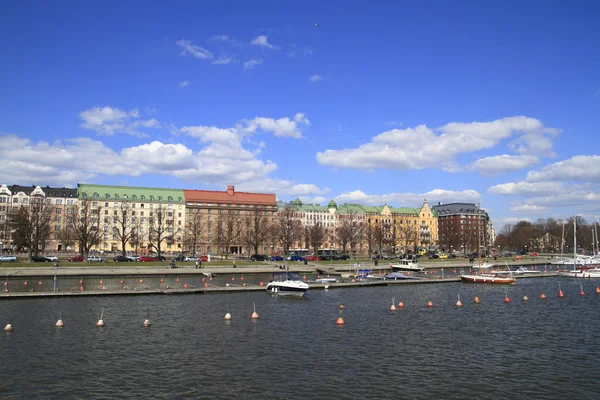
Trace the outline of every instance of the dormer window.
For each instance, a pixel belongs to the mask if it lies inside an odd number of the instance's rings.
[[[117,194],[115,194],[114,197],[115,200],[119,199],[119,195]]]
[[[137,196],[136,195],[132,195],[132,201],[136,201],[137,200]]]
[[[154,196],[150,195],[152,196],[149,196],[149,200],[152,201],[154,201]]]
[[[110,198],[110,194],[108,193],[106,193],[105,196],[106,199],[109,199]]]
[[[140,200],[143,200],[141,201],[145,200],[145,196],[143,195],[141,195],[140,198]]]
[[[168,196],[168,201],[171,202],[173,201],[173,197],[172,196]]]
[[[98,193],[94,193],[93,196],[94,199],[98,199],[99,197]]]

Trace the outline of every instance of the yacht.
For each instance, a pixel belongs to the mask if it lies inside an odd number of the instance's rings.
[[[418,261],[415,259],[400,259],[397,263],[393,264],[390,265],[390,268],[394,271],[401,270],[408,271],[423,272],[424,268],[419,266]]]
[[[266,287],[266,292],[273,294],[290,295],[303,296],[310,287],[307,283],[303,282],[298,274],[294,272],[287,272],[277,272],[273,273],[269,282]]]

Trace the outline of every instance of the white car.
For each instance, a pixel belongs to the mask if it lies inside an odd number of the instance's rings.
[[[17,257],[15,256],[0,256],[0,261],[3,262],[15,262],[17,261]]]
[[[58,262],[59,260],[60,259],[56,256],[46,256],[44,257],[53,262]]]
[[[94,256],[88,256],[87,258],[87,262],[106,262],[106,259],[104,257]]]

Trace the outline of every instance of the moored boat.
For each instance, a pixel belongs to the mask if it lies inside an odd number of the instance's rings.
[[[394,272],[384,275],[384,280],[400,280],[409,279],[409,277],[405,275],[400,272]]]
[[[393,264],[390,265],[390,268],[394,271],[410,271],[421,272],[425,271],[423,267],[419,266],[418,261],[415,259],[400,259],[397,263]]]
[[[270,281],[267,285],[266,290],[269,293],[273,294],[290,295],[303,296],[310,287],[307,283],[303,282],[298,274],[293,272],[289,272],[277,272],[272,274]]]
[[[461,282],[476,283],[480,283],[503,284],[513,284],[517,281],[513,276],[494,273],[482,273],[478,274],[470,274],[460,275]]]

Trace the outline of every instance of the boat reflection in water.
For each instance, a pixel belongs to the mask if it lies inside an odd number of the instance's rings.
[[[277,272],[272,274],[270,281],[266,288],[267,292],[272,294],[289,295],[303,296],[310,287],[307,283],[303,282],[297,273],[293,272],[289,272]]]

